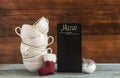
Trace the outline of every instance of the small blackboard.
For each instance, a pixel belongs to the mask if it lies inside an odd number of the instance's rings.
[[[82,55],[81,57],[82,53],[82,39],[81,24],[75,23],[61,23],[63,24],[58,24],[57,27],[57,64],[58,64],[57,68],[58,72],[82,72]]]

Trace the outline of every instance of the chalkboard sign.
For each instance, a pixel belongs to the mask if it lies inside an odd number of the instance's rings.
[[[61,23],[63,24],[58,24],[57,27],[57,50],[58,66],[58,72],[82,72],[82,56],[81,58],[82,50],[82,38],[81,34],[82,36],[81,29],[81,24],[69,23]]]

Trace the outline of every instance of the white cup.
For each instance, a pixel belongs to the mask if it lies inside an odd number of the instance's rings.
[[[28,61],[24,60],[23,62],[26,69],[30,72],[38,72],[38,70],[42,67],[44,62],[42,61],[37,61],[39,62],[33,61]]]
[[[39,36],[39,33],[38,35],[37,31],[34,30],[32,26],[32,25],[27,24],[23,24],[22,27],[16,27],[15,30],[16,34],[22,38],[23,40],[27,38],[33,38],[37,36]],[[19,29],[19,33],[18,31]]]
[[[39,55],[30,58],[28,58],[29,57],[29,54],[27,56],[23,54],[22,54],[22,57],[23,57],[22,59],[23,59],[23,63],[27,70],[30,72],[37,72],[43,66],[44,62],[43,62],[43,57],[42,56],[47,53],[44,53],[44,52],[40,53]],[[22,52],[21,52],[22,53]],[[34,53],[35,54],[35,53]],[[26,56],[26,57],[25,56]],[[28,56],[28,57],[27,56]],[[27,57],[27,58],[26,58]]]
[[[56,58],[56,54],[53,54],[51,49],[49,54],[49,51],[48,53],[43,55],[43,58],[44,62],[49,61],[51,61],[55,63],[57,59]]]
[[[39,48],[31,47],[23,43],[21,43],[20,49],[23,61],[24,64],[27,70],[31,72],[36,72],[42,67],[44,62],[43,59],[43,55],[47,54],[48,50],[51,52],[52,52],[52,49],[50,48],[46,48],[45,46],[41,46],[41,48]]]
[[[42,46],[38,48],[34,47],[32,47],[21,42],[20,49],[21,53],[23,58],[31,58],[41,54],[46,54],[48,51],[49,49],[52,53],[51,48],[47,48],[46,46],[48,45],[45,46]]]
[[[46,44],[46,46],[50,45],[54,42],[54,38],[51,36],[49,36],[42,34],[38,37],[32,38],[33,39],[28,38],[24,40],[22,40],[23,42],[31,46],[38,47],[40,47],[44,45],[45,46]],[[48,44],[49,39],[50,41]]]
[[[49,30],[49,20],[47,18],[43,17],[40,18],[33,24],[34,28],[38,30],[44,34],[47,34]]]
[[[38,55],[31,58],[23,58],[23,63],[26,68],[29,72],[38,72],[38,70],[42,67],[44,63],[43,59],[43,55],[46,53],[43,52]]]
[[[38,46],[45,45],[51,45],[54,41],[54,37],[50,36],[47,36],[47,34],[44,34],[38,31],[31,27],[33,26],[26,24],[24,24],[21,29],[21,27],[16,27],[15,30],[16,34],[21,37],[22,41],[23,42],[31,46],[40,47]],[[51,40],[51,41],[49,44],[48,41],[50,38]],[[18,32],[19,29],[20,32]]]

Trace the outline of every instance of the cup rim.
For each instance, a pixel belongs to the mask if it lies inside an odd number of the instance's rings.
[[[39,31],[35,28],[34,29],[33,25],[29,24],[23,24],[21,28],[21,31],[25,31],[25,28],[26,30],[28,26],[29,29],[28,30],[32,31],[38,34],[47,35]],[[22,33],[23,32],[21,32],[21,33]],[[22,36],[22,35],[21,34],[21,36]]]

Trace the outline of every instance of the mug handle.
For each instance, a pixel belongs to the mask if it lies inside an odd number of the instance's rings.
[[[21,36],[20,32],[21,34],[21,27],[17,27],[16,26],[15,31],[18,36]],[[19,28],[20,34],[18,31]]]
[[[53,51],[52,48],[47,48],[47,52],[48,52],[52,54]]]
[[[52,36],[48,36],[48,40],[51,39],[51,42],[47,44],[49,45],[53,44],[54,40],[54,37]]]

